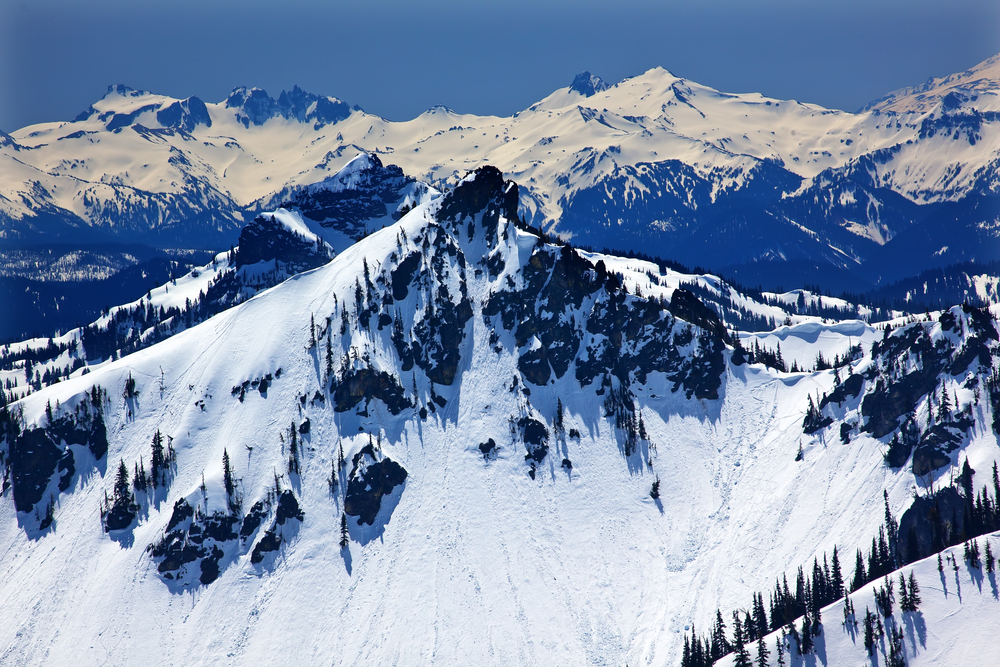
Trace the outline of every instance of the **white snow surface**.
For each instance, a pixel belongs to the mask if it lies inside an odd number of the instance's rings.
[[[494,354],[480,308],[491,284],[468,273],[473,310],[455,385],[433,387],[448,403],[424,422],[407,410],[395,417],[374,400],[366,416],[298,402],[318,389],[323,361],[318,349],[309,349],[311,313],[320,321],[351,300],[365,261],[376,275],[390,268],[403,230],[408,251],[434,215],[434,202],[418,206],[395,225],[374,233],[331,261],[148,349],[43,390],[20,402],[27,425],[43,421],[46,402],[69,407],[96,383],[107,389],[113,405],[106,416],[111,450],[96,469],[78,456],[77,469],[90,471],[58,500],[55,529],[42,535],[25,533],[9,500],[0,501],[0,661],[3,665],[212,664],[673,665],[679,663],[683,629],[693,621],[705,629],[716,611],[746,606],[752,591],[769,590],[775,578],[838,546],[844,555],[869,542],[882,519],[884,488],[895,513],[909,504],[915,482],[909,471],[891,472],[883,465],[881,443],[859,434],[847,446],[834,437],[802,435],[807,395],[831,390],[834,373],[780,374],[760,366],[727,366],[718,401],[686,400],[657,372],[634,391],[655,451],[641,450],[654,466],[630,465],[592,387],[580,388],[571,372],[547,387],[532,387],[530,401],[503,386],[518,373],[512,335],[498,330],[505,352]],[[278,434],[308,416],[312,431],[303,438],[302,475],[283,475],[306,513],[300,529],[290,527],[278,556],[251,565],[248,544],[209,586],[175,586],[161,579],[145,548],[161,538],[176,499],[206,499],[209,508],[220,505],[223,450],[232,460],[247,506],[264,495],[288,460]],[[375,433],[385,454],[409,471],[404,489],[385,505],[375,528],[353,526],[349,551],[337,548],[342,500],[331,496],[327,481],[340,442],[349,461],[369,439]],[[148,461],[151,436],[158,429],[173,437],[178,469],[165,501],[147,508],[130,538],[110,539],[102,530],[98,508],[119,461]],[[534,479],[528,477],[523,445],[511,442],[508,417],[533,413],[551,424],[559,398],[566,408],[566,427],[583,435],[564,444],[573,470],[560,469],[555,446]],[[332,333],[335,356],[363,349],[375,367],[395,373],[399,362],[386,331],[359,330],[353,321],[347,334]],[[966,455],[984,471],[999,451],[984,401]],[[946,622],[921,651],[951,665],[969,653]],[[841,341],[867,326],[812,324],[788,328],[786,338]],[[251,390],[242,403],[229,394],[232,386],[280,369],[265,398]],[[527,261],[534,238],[518,230],[506,248],[509,270]],[[130,417],[122,407],[122,389],[131,373],[141,394]],[[420,310],[427,295],[414,289],[394,307],[411,316]],[[963,605],[997,604],[963,580]],[[485,463],[477,446],[492,436],[500,446],[498,459]],[[954,607],[927,602],[926,621],[952,613]],[[464,236],[458,241],[472,262],[484,249]],[[431,388],[420,371],[414,374],[424,404]],[[916,566],[928,600],[935,578]],[[661,479],[659,503],[649,497],[651,482]],[[805,460],[793,461],[801,445]],[[410,373],[401,382],[410,393]]]

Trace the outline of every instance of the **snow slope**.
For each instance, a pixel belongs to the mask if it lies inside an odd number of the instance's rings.
[[[573,253],[541,242],[512,223],[517,187],[482,169],[445,197],[419,205],[398,222],[354,244],[325,266],[303,273],[167,340],[36,393],[13,406],[28,428],[71,413],[97,384],[106,390],[107,454],[95,460],[86,446],[70,444],[76,468],[60,493],[57,474],[43,488],[56,504],[53,525],[43,529],[34,512],[17,512],[8,491],[0,502],[0,659],[3,664],[415,664],[677,664],[686,625],[706,627],[716,608],[733,609],[781,574],[838,545],[846,552],[869,541],[882,519],[884,488],[895,513],[909,505],[917,479],[908,471],[885,468],[882,441],[861,433],[845,445],[828,429],[806,437],[802,428],[807,396],[833,389],[834,371],[790,374],[732,361],[733,348],[714,347],[723,333],[674,286],[662,286],[633,269],[623,290],[611,266],[629,260]],[[204,585],[194,565],[171,568],[152,554],[185,501],[206,514],[226,508],[223,453],[231,460],[245,512],[251,504],[290,490],[305,516],[279,523],[273,507],[264,518],[281,539],[277,552],[262,552],[265,528],[253,529],[246,540],[221,541],[218,578]],[[177,461],[164,488],[139,495],[138,519],[127,528],[104,533],[100,509],[119,461],[149,468],[151,438],[158,429],[171,437]],[[371,442],[371,456],[400,463],[408,475],[382,502],[370,526],[349,519],[350,545],[342,551],[338,542],[349,472]],[[536,384],[538,341],[563,323],[584,337],[567,370]],[[974,407],[975,425],[961,449],[982,471],[998,456],[989,402]],[[648,436],[633,444],[604,409],[623,386],[631,392]],[[642,366],[665,343],[668,372],[600,371],[601,355],[616,337],[623,339],[613,359]],[[582,267],[564,290],[581,298],[560,311],[543,269],[552,261]],[[625,318],[650,317],[634,330],[601,325],[605,306]],[[532,420],[549,433],[547,454],[528,441]],[[362,371],[387,374],[377,389],[361,383]],[[290,471],[292,431],[298,432],[299,472]],[[594,292],[578,291],[602,273],[600,262],[611,271]],[[497,302],[526,317],[513,328]],[[553,428],[559,401],[564,406],[565,434]],[[328,362],[334,367],[333,390],[325,384]],[[935,643],[950,658],[962,648]],[[577,380],[597,363],[594,382]],[[656,478],[661,483],[658,501],[648,495]],[[547,346],[553,370],[560,345]],[[340,445],[348,465],[335,472]],[[397,326],[405,332],[403,347],[392,338]],[[383,392],[359,403],[361,390]],[[125,391],[130,376],[139,394]]]
[[[943,571],[938,570],[937,557],[927,558],[901,570],[907,578],[913,573],[919,585],[922,602],[917,612],[901,612],[897,604],[887,627],[897,627],[903,631],[903,645],[906,664],[915,667],[927,665],[951,665],[988,666],[1000,662],[1000,650],[995,639],[1000,628],[997,612],[1000,602],[997,574],[986,572],[985,567],[975,567],[963,559],[963,548],[953,547],[942,552],[943,559],[953,558],[955,563],[946,562]],[[857,631],[843,625],[843,600],[822,609],[823,631],[816,639],[816,654],[805,657],[786,653],[786,665],[812,664],[839,665],[888,664],[888,637],[877,641],[874,657],[869,657],[864,646],[862,620],[866,608],[875,612],[874,590],[884,584],[880,579],[849,595],[860,623]],[[766,638],[771,666],[777,662],[776,644],[783,634],[777,631]],[[1000,534],[994,533],[977,539],[982,552],[987,540],[997,549],[1000,542]],[[729,667],[735,661],[732,655],[716,663],[721,667]],[[749,647],[751,657],[756,658],[756,644]],[[786,652],[791,639],[785,639]]]

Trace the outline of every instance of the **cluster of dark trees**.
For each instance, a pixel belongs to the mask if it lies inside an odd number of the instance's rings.
[[[898,548],[898,522],[889,509],[888,496],[884,491],[885,524],[879,528],[878,537],[874,538],[866,560],[860,548],[857,553],[854,575],[848,587],[844,576],[838,550],[834,548],[832,557],[815,558],[810,573],[800,567],[796,576],[794,588],[790,587],[786,576],[776,579],[774,590],[769,594],[767,604],[763,593],[754,593],[750,606],[734,612],[732,640],[727,634],[721,610],[717,610],[715,623],[709,634],[699,637],[693,626],[689,634],[685,632],[682,667],[708,667],[727,654],[735,653],[737,664],[750,664],[746,647],[756,641],[766,650],[761,641],[767,634],[785,628],[801,656],[813,651],[813,637],[818,636],[822,628],[821,609],[841,598],[845,599],[845,623],[857,624],[848,591],[854,592],[871,581],[882,579],[885,584],[875,592],[877,610],[886,618],[890,617],[896,599],[891,574],[904,564]],[[905,612],[915,612],[921,602],[919,585],[911,571],[908,581],[899,573],[900,609]],[[868,611],[865,618],[866,633],[870,624],[873,637],[881,637],[885,633],[880,621]],[[995,567],[995,559],[988,544],[987,566]],[[979,548],[967,545],[967,554],[975,554]],[[801,618],[801,631],[795,624]],[[972,563],[974,555],[966,555]]]
[[[102,524],[106,532],[126,528],[131,525],[141,509],[135,493],[148,494],[158,488],[168,486],[176,459],[176,454],[169,436],[165,440],[163,435],[158,428],[151,440],[150,468],[147,472],[143,459],[136,463],[131,478],[126,463],[121,458],[115,477],[112,494],[105,493],[100,510]]]

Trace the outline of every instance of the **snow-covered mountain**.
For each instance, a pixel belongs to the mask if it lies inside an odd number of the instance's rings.
[[[876,323],[789,313],[839,305],[805,291],[757,301],[711,276],[682,274],[657,264],[548,243],[518,221],[519,186],[483,166],[443,195],[416,201],[398,221],[372,232],[323,264],[332,249],[297,210],[263,212],[235,251],[218,256],[214,271],[249,255],[262,270],[282,252],[313,257],[288,270],[307,270],[175,335],[117,359],[96,359],[69,378],[0,408],[4,481],[0,509],[0,655],[4,664],[257,663],[679,664],[689,633],[747,606],[752,595],[839,548],[845,579],[854,575],[853,558],[889,525],[891,550],[871,556],[878,569],[910,562],[924,591],[924,611],[900,613],[909,665],[953,663],[966,655],[956,637],[975,613],[995,616],[989,576],[960,566],[953,584],[973,589],[942,601],[929,554],[975,532],[998,548],[996,496],[988,477],[997,458],[1000,351],[997,311],[967,307]],[[864,660],[861,643],[828,608],[823,611],[822,655]],[[145,312],[171,297],[177,304],[203,288],[200,270],[147,296]],[[788,317],[773,331],[733,334],[731,316]],[[853,598],[859,612],[877,586],[863,581]]]
[[[412,178],[441,189],[485,163],[496,165],[521,185],[520,213],[533,225],[583,245],[637,251],[721,270],[745,282],[797,286],[818,276],[835,289],[861,289],[957,262],[999,260],[997,170],[1000,151],[995,57],[967,72],[895,94],[857,115],[755,94],[727,94],[656,69],[611,86],[589,73],[511,117],[475,116],[436,107],[407,122],[391,122],[335,99],[308,94],[296,88],[273,99],[260,89],[238,88],[221,104],[175,99],[117,86],[72,122],[40,124],[16,131],[0,144],[0,227],[5,240],[89,238],[96,233],[155,243],[220,248],[233,242],[242,223],[282,199],[333,176],[360,151],[377,154]]]

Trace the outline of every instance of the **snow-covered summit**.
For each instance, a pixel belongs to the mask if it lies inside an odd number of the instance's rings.
[[[878,110],[883,112],[908,113],[924,113],[935,109],[940,103],[945,102],[945,109],[968,103],[982,111],[1000,111],[1000,103],[997,99],[1000,94],[1000,53],[989,58],[966,71],[942,77],[928,79],[924,84],[898,89],[866,105],[862,111]]]

